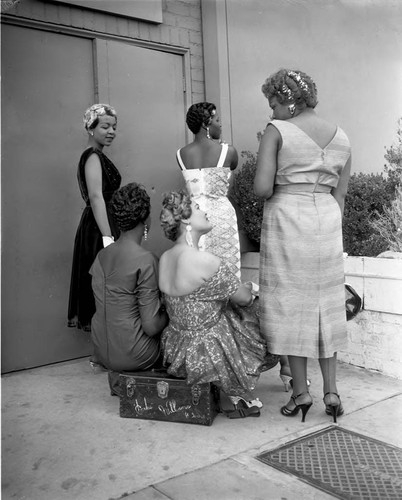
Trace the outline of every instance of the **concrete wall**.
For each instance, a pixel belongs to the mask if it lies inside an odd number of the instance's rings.
[[[361,257],[348,257],[345,261],[345,280],[352,285],[362,298],[363,302],[363,311],[355,318],[348,322],[348,335],[349,341],[347,351],[341,351],[338,356],[340,360],[358,366],[377,371],[387,375],[402,379],[402,260]]]
[[[402,1],[396,0],[202,0],[203,11],[213,11],[211,4],[215,4],[218,30],[217,37],[219,44],[213,53],[205,49],[206,76],[218,57],[228,68],[228,86],[220,91],[222,100],[229,95],[233,143],[239,151],[246,149],[253,151],[259,149],[255,134],[265,128],[270,112],[267,102],[260,89],[266,77],[282,67],[299,69],[313,76],[318,88],[319,103],[316,109],[321,116],[339,124],[349,135],[353,148],[353,171],[381,172],[384,164],[384,146],[389,147],[396,140],[397,119],[402,116]],[[217,90],[207,82],[207,95],[217,95]],[[216,76],[215,86],[222,80]]]

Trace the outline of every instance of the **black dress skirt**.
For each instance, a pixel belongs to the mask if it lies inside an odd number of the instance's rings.
[[[97,154],[100,160],[102,171],[102,191],[112,234],[116,240],[119,235],[119,231],[110,213],[109,203],[115,191],[121,186],[121,175],[110,159],[100,151],[94,148],[87,148],[81,156],[79,163],[77,176],[81,194],[86,204],[77,231],[75,239],[71,278],[68,312],[68,326],[90,331],[91,320],[95,310],[95,304],[91,284],[90,268],[97,254],[103,247],[102,235],[95,220],[89,200],[85,176],[85,164],[91,154]]]

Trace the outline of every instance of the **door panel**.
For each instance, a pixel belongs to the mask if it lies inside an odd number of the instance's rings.
[[[2,372],[36,366],[87,355],[89,351],[89,338],[66,327],[67,309],[73,241],[82,208],[76,177],[77,164],[85,136],[81,122],[82,113],[94,93],[93,78],[92,41],[86,39],[8,25],[2,25],[2,38]]]
[[[122,185],[135,181],[144,185],[151,198],[152,209],[151,216],[151,229],[145,246],[158,255],[172,245],[162,233],[159,222],[159,216],[161,208],[161,195],[166,191],[183,187],[182,175],[175,159],[176,150],[185,144],[185,114],[183,88],[183,67],[182,56],[133,46],[108,40],[107,44],[108,96],[118,113],[118,135],[110,150],[111,156],[121,172],[123,178]],[[101,93],[103,82],[98,82]]]

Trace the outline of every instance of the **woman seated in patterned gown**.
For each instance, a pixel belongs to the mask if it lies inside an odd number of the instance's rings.
[[[175,242],[174,246],[161,256],[159,271],[159,286],[164,298],[170,323],[162,334],[162,349],[168,373],[174,376],[186,378],[189,384],[212,382],[220,388],[233,404],[231,411],[225,412],[229,418],[236,418],[260,415],[261,402],[252,395],[261,372],[270,369],[278,363],[279,357],[270,355],[259,330],[258,313],[258,303],[251,291],[251,285],[243,284],[230,270],[227,264],[214,254],[199,250],[198,245],[201,236],[211,231],[212,225],[197,203],[184,192],[172,192],[164,195],[161,217],[161,224],[167,237]]]

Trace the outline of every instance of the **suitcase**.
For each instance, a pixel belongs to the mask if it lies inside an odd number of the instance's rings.
[[[172,377],[164,370],[152,370],[141,372],[126,372],[119,375],[121,392],[120,401],[120,417],[177,422],[210,426],[219,411],[219,389],[211,383],[188,385],[186,380]]]

